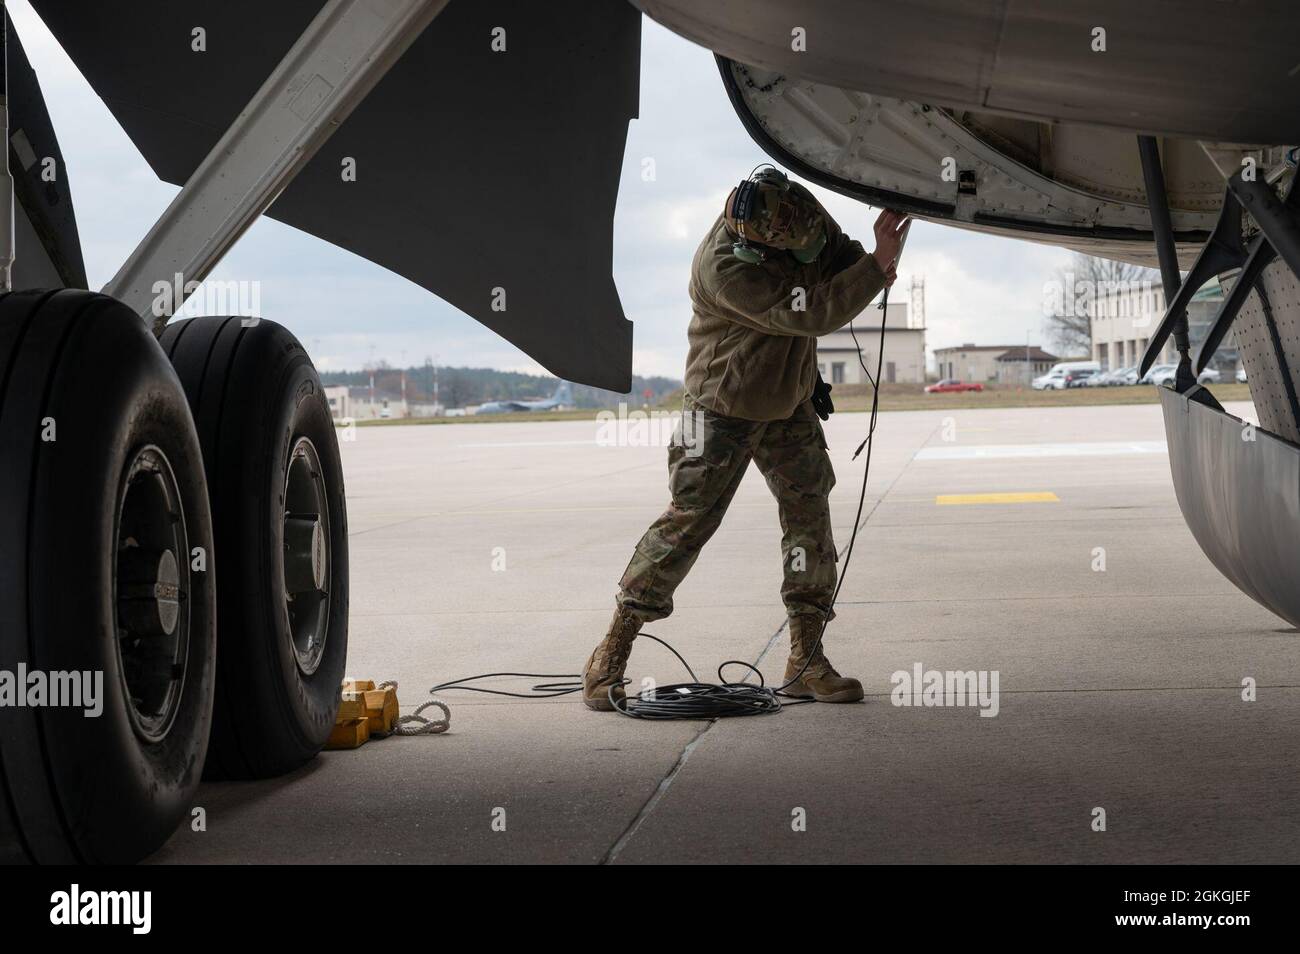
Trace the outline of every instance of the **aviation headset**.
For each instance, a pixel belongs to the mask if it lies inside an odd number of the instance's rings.
[[[791,192],[792,186],[787,175],[772,165],[760,165],[753,170],[748,177],[739,184],[729,213],[736,224],[737,240],[732,247],[732,253],[737,259],[750,264],[757,264],[766,260],[766,252],[751,245],[745,231],[745,223],[750,218],[762,184],[774,186],[786,193]],[[824,226],[820,238],[810,249],[789,251],[801,263],[810,263],[817,258],[827,241]],[[799,202],[809,201],[796,193]]]

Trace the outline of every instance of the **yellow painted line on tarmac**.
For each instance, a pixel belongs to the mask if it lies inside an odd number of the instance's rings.
[[[1052,492],[1006,492],[1002,493],[984,493],[939,495],[935,496],[935,504],[940,506],[951,505],[1006,504],[1059,502],[1058,496]]]

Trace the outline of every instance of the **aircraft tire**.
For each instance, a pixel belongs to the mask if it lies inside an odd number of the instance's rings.
[[[141,318],[110,297],[69,289],[0,294],[0,642],[0,762],[0,862],[128,864],[160,848],[191,809],[209,742],[216,666],[216,598],[211,521],[201,452],[189,407],[175,373]]]
[[[289,772],[312,759],[323,747],[335,721],[346,660],[348,623],[348,555],[343,476],[335,428],[319,378],[303,347],[289,331],[271,321],[233,317],[203,317],[174,322],[159,340],[178,373],[193,412],[206,466],[221,574],[218,583],[218,636],[216,704],[206,778],[266,778]]]

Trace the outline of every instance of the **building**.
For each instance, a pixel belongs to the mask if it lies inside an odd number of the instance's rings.
[[[1020,384],[1024,381],[1018,374],[1024,370],[1013,367],[1017,360],[1022,366],[1025,360],[1026,345],[976,345],[972,343],[965,343],[959,346],[934,349],[939,379],[956,379],[971,382],[987,383],[991,382]],[[1039,348],[1030,347],[1030,361],[1047,361],[1048,367],[1058,359]]]
[[[348,403],[352,412],[348,416],[357,420],[380,418],[405,418],[411,416],[410,410],[404,397],[399,394],[388,393],[381,390],[373,390],[368,386],[351,386]]]
[[[998,356],[995,360],[997,366],[996,379],[1000,385],[1020,387],[1031,387],[1033,378],[1046,374],[1061,358],[1037,346],[1017,346]]]
[[[1008,346],[978,346],[973,343],[965,343],[960,346],[938,348],[934,350],[937,375],[940,380],[951,379],[982,382],[995,379],[996,374],[995,357],[1008,350]]]
[[[334,420],[344,420],[352,417],[351,403],[349,391],[349,387],[345,385],[337,385],[333,386],[324,386],[323,391],[330,409],[331,415]]]
[[[1159,325],[1166,307],[1163,289],[1147,281],[1101,291],[1087,302],[1092,342],[1092,357],[1105,369],[1129,368],[1138,365],[1147,347],[1150,336]],[[1194,295],[1187,309],[1189,332],[1193,353],[1205,337],[1223,299],[1223,291],[1216,280],[1209,283]],[[1225,373],[1235,372],[1238,360],[1235,342],[1231,329],[1210,365]],[[1171,337],[1163,347],[1158,363],[1176,363],[1176,354]]]
[[[854,318],[851,329],[847,327],[820,337],[817,344],[818,368],[824,380],[835,385],[867,384],[867,376],[863,370],[857,346],[861,344],[862,360],[874,375],[879,356],[880,328],[880,311],[874,304]],[[883,383],[924,383],[926,370],[925,351],[925,327],[912,325],[908,303],[889,303],[885,323],[885,340],[881,376]],[[857,344],[852,339],[856,331]]]
[[[1092,356],[1106,371],[1137,366],[1146,350],[1150,336],[1166,308],[1163,289],[1145,281],[1124,284],[1117,288],[1101,289],[1086,303],[1091,328]],[[1160,361],[1166,363],[1173,357],[1171,340],[1166,345]]]

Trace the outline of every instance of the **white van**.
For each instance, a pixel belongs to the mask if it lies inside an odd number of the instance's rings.
[[[1035,390],[1054,389],[1065,389],[1067,375],[1074,371],[1088,371],[1095,374],[1101,372],[1100,363],[1096,361],[1070,361],[1056,363],[1046,374],[1033,379],[1032,386]]]

